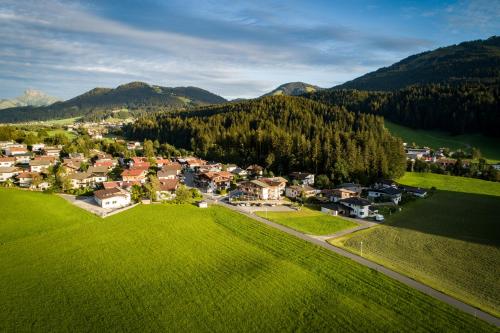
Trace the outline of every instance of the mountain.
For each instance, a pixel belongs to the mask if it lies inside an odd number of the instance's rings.
[[[390,91],[401,89],[410,85],[435,83],[444,84],[451,84],[465,82],[498,83],[500,76],[500,37],[494,36],[488,39],[465,42],[410,56],[388,67],[384,67],[338,86],[333,87],[339,89],[348,89]]]
[[[341,108],[320,103],[300,97],[284,96],[270,96],[241,102],[209,106],[181,112],[165,112],[149,114],[124,128],[126,138],[139,140],[148,139],[171,143],[174,147],[192,150],[198,156],[211,160],[216,160],[246,166],[257,163],[276,174],[283,175],[293,171],[302,170],[326,175],[337,182],[356,180],[364,182],[379,177],[396,177],[404,173],[406,161],[401,141],[393,137],[385,130],[382,118],[366,114],[356,115]]]
[[[114,110],[124,108],[134,111],[155,111],[190,108],[204,105],[224,103],[225,99],[208,91],[195,87],[178,87],[174,88],[151,85],[141,82],[133,82],[121,85],[114,89],[108,88],[95,88],[83,94],[69,100],[42,107],[18,107],[0,110],[0,122],[21,122],[68,118],[85,116],[94,119],[105,117]]]
[[[298,96],[302,95],[306,93],[310,93],[321,90],[323,88],[309,84],[301,82],[292,82],[286,83],[281,85],[272,91],[262,96],[272,96],[281,95],[294,96]]]
[[[0,109],[10,108],[14,107],[31,106],[45,106],[50,105],[60,100],[57,99],[57,98],[49,96],[44,93],[40,91],[31,89],[27,89],[22,96],[17,97],[12,99],[0,99]]]

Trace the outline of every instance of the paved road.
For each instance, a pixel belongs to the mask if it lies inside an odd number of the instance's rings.
[[[220,201],[215,203],[245,215],[257,221],[280,230],[286,233],[324,248],[356,262],[386,275],[406,285],[444,302],[467,313],[482,319],[500,328],[500,319],[462,302],[454,298],[436,290],[426,285],[371,261],[332,245],[323,240],[317,239],[276,223],[267,220],[252,214],[242,211],[236,207]],[[214,203],[212,200],[208,199],[207,201]]]

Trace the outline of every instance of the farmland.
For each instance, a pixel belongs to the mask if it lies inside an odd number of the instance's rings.
[[[401,137],[405,143],[415,143],[422,146],[427,146],[435,149],[443,147],[447,147],[453,150],[461,149],[466,150],[472,147],[479,148],[483,156],[484,157],[491,161],[500,161],[500,139],[491,138],[478,134],[468,134],[453,136],[445,132],[440,131],[422,130],[418,130],[393,123],[389,121],[385,120],[385,126],[393,135]]]
[[[500,312],[500,286],[497,281],[500,274],[500,224],[498,220],[498,210],[500,198],[494,196],[444,191],[438,191],[429,198],[418,200],[403,207],[402,212],[386,217],[386,222],[382,225],[355,233],[342,238],[330,241],[335,245],[343,247],[355,253],[360,253],[360,245],[363,241],[363,256],[425,283],[437,289],[498,316]]]
[[[327,215],[318,211],[307,208],[303,208],[299,211],[289,212],[257,212],[257,215],[277,223],[308,234],[315,235],[322,235],[331,234],[342,230],[356,227],[357,224],[346,219]]]
[[[494,196],[500,196],[500,182],[492,182],[478,179],[454,176],[444,175],[429,173],[425,173],[407,172],[402,178],[398,179],[398,182],[405,185],[427,188],[435,187],[440,190],[468,193],[489,195]]]
[[[494,327],[360,265],[220,207],[202,210],[190,205],[154,205],[140,206],[106,219],[100,219],[72,206],[57,196],[16,190],[0,189],[0,201],[3,215],[0,221],[0,261],[2,265],[0,272],[0,331],[270,331],[439,331],[474,332],[495,331]]]

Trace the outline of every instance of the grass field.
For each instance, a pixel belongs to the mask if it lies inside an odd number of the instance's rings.
[[[44,124],[53,125],[68,125],[73,124],[81,118],[82,117],[76,117],[72,118],[69,118],[53,120],[43,121]]]
[[[483,157],[487,158],[490,162],[500,161],[500,139],[491,138],[478,134],[470,134],[454,136],[442,131],[418,130],[393,123],[389,121],[385,120],[385,125],[393,135],[401,137],[405,143],[415,143],[422,146],[428,146],[435,149],[443,147],[447,147],[453,150],[459,149],[466,150],[472,147],[479,148],[482,153]]]
[[[313,235],[325,235],[334,233],[342,230],[356,227],[357,224],[348,220],[338,217],[330,216],[315,210],[303,207],[300,211],[288,212],[256,212],[257,215],[282,225],[284,225],[301,232]]]
[[[500,182],[493,182],[471,178],[428,173],[406,172],[404,176],[397,180],[398,182],[405,185],[427,188],[435,187],[440,190],[487,195],[496,196],[500,196]]]
[[[196,331],[251,331],[255,332],[300,331],[379,332],[400,331],[437,331],[474,332],[495,331],[494,327],[360,265],[321,248],[285,234],[221,207],[214,207],[204,210],[188,205],[156,205],[140,206],[103,220],[78,209],[57,196],[14,190],[0,189],[1,218],[0,273],[0,331]]]
[[[402,211],[386,218],[386,222],[382,225],[355,233],[332,241],[332,244],[341,246],[355,253],[359,253],[361,240],[363,244],[363,256],[423,282],[435,288],[498,316],[500,315],[500,286],[499,282],[500,270],[500,221],[497,216],[500,205],[500,198],[492,196],[442,191],[438,191],[429,198],[417,200],[405,206]]]

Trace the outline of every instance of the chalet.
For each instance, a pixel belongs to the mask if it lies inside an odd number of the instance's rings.
[[[272,177],[270,178],[260,178],[259,180],[267,184],[272,187],[277,187],[279,194],[280,197],[284,194],[287,182],[287,180],[285,178],[281,177]]]
[[[28,152],[27,148],[23,146],[23,147],[14,146],[10,146],[5,148],[4,147],[5,155],[9,156],[13,156],[20,155],[28,153]]]
[[[198,172],[202,173],[211,172],[218,172],[222,171],[222,164],[218,163],[212,163],[210,164],[206,164],[199,167],[198,168]]]
[[[341,200],[338,202],[341,204],[352,209],[349,214],[356,217],[361,218],[365,218],[369,216],[369,208],[371,204],[368,200],[362,198],[356,197],[351,197],[353,198],[349,198]]]
[[[36,143],[31,146],[31,151],[34,152],[39,152],[43,151],[43,150],[45,146],[45,144],[43,143]]]
[[[0,167],[0,182],[4,182],[8,180],[13,178],[13,177],[18,175],[20,173],[20,169],[19,169],[15,167]]]
[[[99,167],[93,166],[88,168],[87,172],[91,174],[93,178],[93,182],[96,184],[101,183],[108,180],[107,179],[108,168],[104,166]]]
[[[94,192],[94,198],[97,204],[102,207],[111,209],[116,208],[121,208],[130,205],[131,201],[131,197],[130,193],[120,188],[114,187],[116,188],[98,190]]]
[[[169,180],[164,180],[160,181],[160,185],[158,190],[156,193],[158,201],[159,200],[170,200],[174,198],[175,198],[175,194],[177,189],[179,185],[179,183],[177,179],[167,179]]]
[[[430,155],[430,148],[426,147],[422,148],[406,148],[406,152],[407,158],[412,159],[420,159],[424,157],[425,156]]]
[[[377,189],[386,188],[397,188],[397,184],[395,181],[387,179],[379,179],[374,183],[373,187]]]
[[[160,168],[165,167],[163,166],[168,165],[172,163],[172,161],[168,159],[160,158],[162,157],[157,157],[155,163],[156,161],[156,165]]]
[[[231,171],[230,172],[238,176],[243,179],[247,177],[248,173],[246,170],[238,167]]]
[[[248,197],[253,200],[277,200],[281,199],[282,193],[279,186],[274,186],[260,180],[252,180],[250,181],[245,181],[240,183],[239,186],[240,191]]]
[[[321,212],[331,215],[335,216],[342,215],[347,216],[351,216],[353,212],[354,209],[346,205],[340,204],[342,203],[329,203],[325,204],[321,204]]]
[[[30,161],[32,157],[32,153],[28,152],[23,154],[18,154],[14,156],[16,165],[17,164],[29,164]]]
[[[71,184],[71,188],[74,189],[85,188],[94,186],[94,179],[91,173],[89,172],[76,172],[74,173],[69,175],[69,179]]]
[[[263,175],[263,167],[262,167],[258,165],[250,165],[250,166],[246,168],[247,174],[253,177],[258,177]]]
[[[29,171],[38,173],[46,171],[52,164],[50,161],[51,160],[45,160],[35,159],[29,161]]]
[[[51,156],[58,157],[60,156],[61,148],[57,147],[44,147],[43,151],[46,157],[47,156]]]
[[[303,196],[307,198],[315,196],[319,191],[316,189],[308,185],[291,185],[293,186],[288,186],[285,191],[285,195],[290,198],[298,198]]]
[[[16,161],[15,157],[0,157],[0,167],[13,167],[15,165],[15,161]]]
[[[17,177],[19,186],[25,188],[44,190],[48,189],[51,185],[46,181],[44,181],[42,175],[38,173],[25,172],[21,172]],[[35,179],[39,180],[38,184],[33,184],[33,183]]]
[[[360,196],[359,195],[359,193],[355,191],[345,188],[338,188],[334,189],[325,189],[321,191],[321,194],[332,202],[337,202],[343,199]]]
[[[201,159],[193,158],[186,158],[185,161],[186,167],[191,170],[193,171],[202,166],[207,164],[207,162]]]
[[[172,163],[165,165],[163,165],[162,170],[163,171],[175,171],[176,175],[180,175],[182,170],[182,167],[180,163],[176,162],[172,162]]]
[[[94,167],[104,167],[109,171],[114,168],[117,164],[117,161],[112,159],[110,160],[107,159],[103,160],[102,160],[99,159],[94,162]]]
[[[145,182],[147,174],[147,170],[139,169],[127,169],[122,172],[121,176],[123,181],[137,181],[143,183]]]
[[[107,181],[102,183],[104,189],[109,189],[117,187],[119,187],[126,190],[130,190],[131,187],[132,189],[132,186],[139,186],[143,185],[139,182],[137,181]]]
[[[165,180],[172,179],[176,179],[178,174],[176,170],[161,170],[157,172],[157,176],[159,180]]]
[[[342,183],[336,188],[341,188],[356,192],[358,196],[361,195],[362,189],[363,189],[361,185],[360,184],[352,183]]]
[[[196,183],[202,188],[206,189],[209,194],[218,190],[226,190],[230,188],[232,180],[234,176],[230,172],[224,171],[218,172],[207,172],[199,174],[197,178]]]
[[[300,185],[310,185],[310,186],[314,185],[315,179],[315,175],[310,173],[302,172],[294,172],[290,174],[290,178],[293,182],[293,180],[297,181]]]
[[[392,202],[397,205],[401,201],[402,195],[402,191],[396,188],[390,187],[385,187],[387,188],[373,189],[369,189],[368,192],[368,197],[371,199],[381,198]]]

